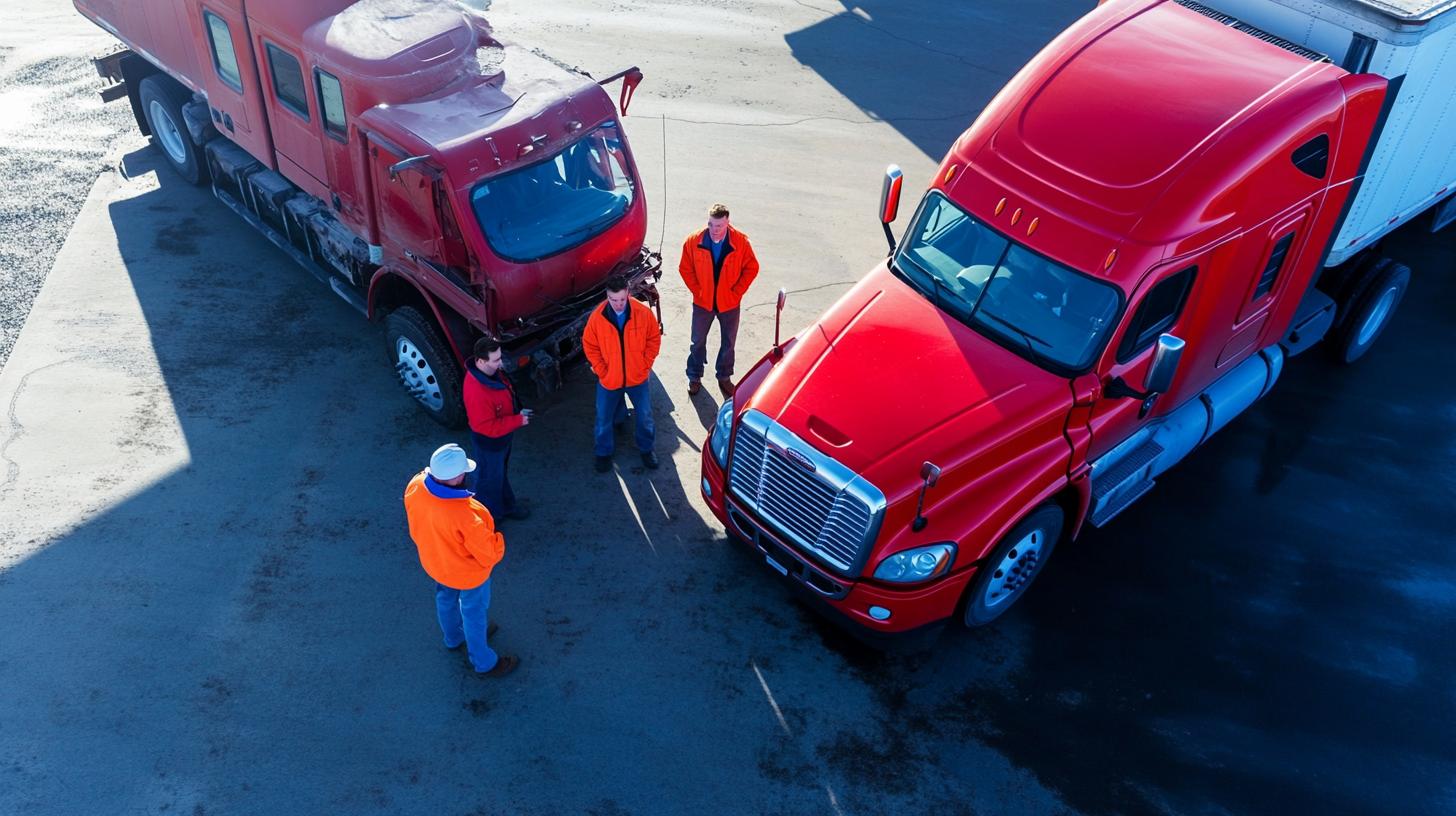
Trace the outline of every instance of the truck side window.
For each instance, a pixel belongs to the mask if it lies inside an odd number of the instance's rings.
[[[1330,140],[1327,135],[1322,134],[1310,140],[1299,147],[1291,154],[1291,161],[1298,170],[1316,179],[1323,179],[1328,169],[1329,151]]]
[[[299,60],[290,54],[271,44],[265,44],[276,97],[286,107],[307,121],[310,119],[304,78]]]
[[[1118,363],[1125,363],[1152,345],[1160,335],[1176,323],[1190,291],[1197,267],[1189,267],[1159,282],[1143,299],[1127,328],[1118,349],[1117,358]]]
[[[315,67],[316,88],[325,130],[328,134],[341,141],[347,141],[347,126],[342,89],[339,80],[332,75]]]
[[[1279,239],[1272,250],[1266,266],[1262,272],[1250,302],[1256,301],[1271,292],[1294,239],[1296,233],[1290,232]]]
[[[229,27],[226,21],[211,12],[204,12],[215,71],[224,82],[238,92],[242,92],[241,76]]]

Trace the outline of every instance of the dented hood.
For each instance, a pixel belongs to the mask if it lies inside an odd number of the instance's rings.
[[[864,476],[891,499],[917,487],[920,463],[929,460],[948,468],[969,463],[977,453],[1071,407],[1068,381],[1045,371],[987,339],[931,304],[881,265],[803,334],[745,405],[769,415],[810,444]]]

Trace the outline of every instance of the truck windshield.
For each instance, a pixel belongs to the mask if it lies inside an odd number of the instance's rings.
[[[529,262],[550,256],[580,244],[606,230],[629,210],[635,198],[635,182],[627,167],[627,159],[616,122],[598,126],[552,158],[478,183],[471,193],[472,209],[493,251],[510,261]]]
[[[1017,351],[1042,366],[1063,373],[1086,369],[1102,346],[1122,303],[1118,289],[1047,259],[993,231],[935,190],[926,198],[892,265],[896,274],[953,317]]]

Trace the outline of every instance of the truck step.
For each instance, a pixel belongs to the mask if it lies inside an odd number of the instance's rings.
[[[1100,528],[1107,524],[1121,512],[1152,489],[1156,483],[1150,479],[1146,479],[1134,484],[1126,486],[1125,490],[1120,491],[1110,502],[1096,503],[1087,520],[1095,527]]]
[[[1094,501],[1100,501],[1122,488],[1124,484],[1139,477],[1138,473],[1153,462],[1164,452],[1164,448],[1157,442],[1149,439],[1116,462],[1104,473],[1098,474],[1094,472],[1092,490]]]

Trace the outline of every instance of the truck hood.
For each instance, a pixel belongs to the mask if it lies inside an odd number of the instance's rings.
[[[1064,415],[1072,400],[1069,383],[997,345],[934,306],[881,265],[806,331],[743,406],[764,412],[808,443],[867,478],[892,501],[918,487],[920,463],[931,460],[947,471],[967,465],[1000,440],[1016,439],[1033,425],[1056,421],[1050,414]]]

